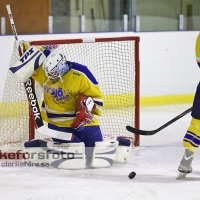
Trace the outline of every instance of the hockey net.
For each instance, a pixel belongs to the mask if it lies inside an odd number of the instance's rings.
[[[30,41],[30,45],[35,45],[42,46],[46,48],[51,48],[66,55],[67,60],[80,63],[87,66],[94,75],[99,83],[104,96],[104,102],[103,115],[99,118],[101,128],[103,135],[116,135],[131,138],[134,142],[135,146],[139,144],[139,137],[128,132],[125,127],[128,125],[139,128],[139,37],[118,37],[114,38],[97,38],[54,40]],[[9,151],[23,147],[23,142],[36,138],[42,138],[43,136],[38,134],[34,127],[34,123],[32,117],[23,83],[22,83],[8,70],[2,101],[0,104],[0,151]],[[14,45],[13,51],[9,67],[13,65],[19,58],[18,52]],[[42,95],[42,89],[36,83],[36,93],[39,102]]]

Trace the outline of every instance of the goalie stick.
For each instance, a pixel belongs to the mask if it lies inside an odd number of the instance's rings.
[[[38,132],[43,135],[64,140],[71,140],[71,138],[72,134],[70,133],[62,132],[53,130],[48,128],[44,125],[40,111],[39,105],[37,100],[33,83],[31,78],[29,78],[29,80],[24,83],[24,85],[29,103],[30,106],[34,117],[34,121]],[[13,17],[11,11],[10,5],[6,5],[7,10],[10,21],[11,26],[15,39],[19,53],[20,57],[23,53],[22,48],[20,45],[18,38],[17,33],[14,22]]]
[[[128,131],[136,134],[148,136],[149,135],[153,135],[165,128],[176,121],[184,116],[190,112],[191,112],[192,108],[192,107],[188,109],[171,120],[163,125],[157,129],[149,131],[147,130],[143,130],[135,129],[135,128],[130,126],[126,126],[126,128]]]

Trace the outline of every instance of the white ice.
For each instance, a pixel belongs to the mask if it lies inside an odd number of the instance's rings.
[[[200,156],[198,152],[193,162],[193,172],[182,180],[176,180],[177,168],[182,157],[183,153],[182,140],[187,129],[190,123],[191,118],[190,113],[153,136],[146,136],[141,137],[140,146],[132,149],[131,157],[127,164],[115,164],[111,168],[97,169],[73,170],[74,171],[44,168],[22,167],[0,167],[0,200],[89,200],[179,200],[196,200],[200,199]],[[179,105],[177,106],[169,106],[146,108],[141,108],[140,123],[140,129],[152,130],[157,128],[189,108],[192,105]],[[128,174],[133,171],[137,172],[134,179],[128,179]]]

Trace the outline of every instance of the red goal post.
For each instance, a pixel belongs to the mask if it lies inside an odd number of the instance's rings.
[[[131,37],[92,38],[76,39],[44,40],[28,41],[32,45],[42,46],[45,48],[53,48],[54,50],[65,54],[67,60],[80,63],[87,66],[95,76],[101,87],[104,97],[104,102],[103,115],[99,117],[100,125],[103,135],[116,135],[131,138],[136,146],[139,145],[139,135],[134,135],[126,130],[126,125],[129,125],[139,129],[139,84],[140,80],[139,59],[139,37],[129,36]],[[8,73],[7,77],[0,109],[0,137],[1,139],[0,146],[23,146],[24,142],[31,139],[45,137],[38,134],[34,127],[34,123],[31,114],[23,84],[19,82],[13,74],[8,69]],[[19,58],[17,50],[14,47],[9,67],[16,62]],[[40,101],[42,89],[36,84],[36,94],[38,98],[38,101]]]

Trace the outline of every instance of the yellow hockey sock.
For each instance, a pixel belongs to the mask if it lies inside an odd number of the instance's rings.
[[[191,123],[183,139],[183,147],[184,145],[185,149],[189,149],[195,153],[197,152],[195,151],[197,151],[200,144],[200,120],[198,119],[192,118]]]

